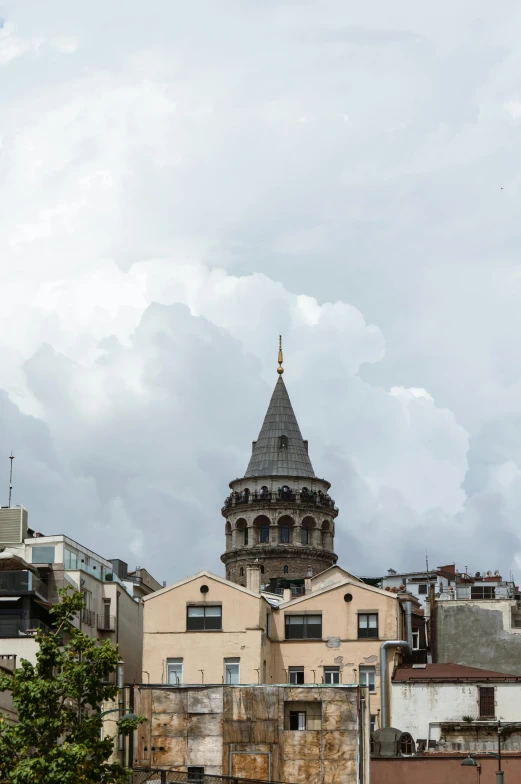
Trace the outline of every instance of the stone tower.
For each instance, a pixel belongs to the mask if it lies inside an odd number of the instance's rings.
[[[308,453],[308,442],[303,439],[282,376],[282,352],[279,348],[279,376],[257,441],[253,441],[251,458],[243,478],[232,481],[229,486],[232,492],[226,499],[221,513],[225,518],[226,552],[220,557],[226,567],[226,578],[245,587],[247,563],[259,562],[261,569],[261,583],[265,585],[275,580],[302,583],[307,576],[317,574],[336,563],[337,557],[334,552],[334,521],[339,512],[328,493],[331,483],[316,477]]]

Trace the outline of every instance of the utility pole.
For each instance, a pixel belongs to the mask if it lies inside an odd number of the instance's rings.
[[[13,461],[15,458],[12,451],[11,450],[11,454],[9,458],[10,462],[10,474],[9,485],[8,504],[8,508],[11,508],[11,503],[12,491],[13,485],[12,486],[13,467]]]

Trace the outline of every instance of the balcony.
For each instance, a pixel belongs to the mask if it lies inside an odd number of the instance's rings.
[[[278,503],[293,503],[302,504],[307,506],[336,509],[334,501],[328,495],[321,492],[317,493],[309,491],[300,491],[285,486],[272,493],[268,490],[250,493],[242,493],[232,492],[225,500],[222,509],[222,513],[226,514],[232,507],[253,504]]]
[[[11,616],[0,616],[0,638],[25,637],[30,637],[35,635],[38,630],[48,633],[51,629],[39,619],[26,619],[22,620]]]
[[[81,615],[81,620],[83,624],[90,626],[94,626],[95,622],[95,615],[94,611],[86,608],[82,608]]]
[[[29,570],[14,570],[10,571],[0,571],[0,595],[3,596],[11,595],[15,596],[21,593],[37,593],[42,599],[47,599],[48,595],[48,588],[46,584],[42,582],[38,575]]]
[[[97,629],[100,631],[110,632],[114,632],[116,628],[116,620],[115,616],[102,614],[98,614],[97,619]]]

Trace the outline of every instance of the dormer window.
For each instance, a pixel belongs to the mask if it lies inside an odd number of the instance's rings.
[[[282,434],[279,438],[279,448],[282,449],[287,449],[288,447],[288,442],[289,440],[287,436],[283,435]]]

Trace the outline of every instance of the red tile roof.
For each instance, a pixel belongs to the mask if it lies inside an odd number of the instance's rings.
[[[482,669],[455,664],[448,663],[446,664],[429,664],[413,667],[409,665],[400,666],[396,668],[393,677],[394,682],[415,682],[435,681],[439,682],[478,681],[521,681],[521,676],[508,674]]]

